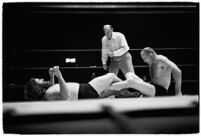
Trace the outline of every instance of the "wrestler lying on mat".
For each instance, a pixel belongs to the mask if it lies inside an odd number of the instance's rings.
[[[25,96],[27,100],[73,100],[91,98],[103,98],[112,95],[117,94],[123,91],[123,94],[130,95],[128,96],[135,95],[133,96],[139,95],[139,93],[146,96],[154,96],[155,94],[155,90],[153,86],[145,82],[132,72],[127,73],[128,80],[123,81],[116,76],[115,74],[111,73],[101,76],[95,78],[86,84],[81,84],[73,82],[65,82],[60,71],[58,66],[49,69],[50,79],[50,81],[45,81],[42,79],[35,78],[31,78],[27,85],[25,89]],[[128,92],[128,89],[124,92],[126,88],[133,88],[140,91],[138,93],[136,92]],[[58,80],[59,84],[54,84],[54,76],[56,76]]]

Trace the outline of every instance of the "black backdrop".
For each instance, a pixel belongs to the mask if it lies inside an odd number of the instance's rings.
[[[30,4],[25,3],[17,4],[8,3],[4,5],[4,15],[3,19],[4,23],[5,45],[10,49],[51,49],[100,49],[101,45],[100,41],[103,35],[102,26],[107,23],[113,25],[115,31],[119,31],[124,33],[131,48],[140,48],[145,46],[162,47],[198,47],[198,25],[199,27],[198,6],[194,3],[179,3],[181,4],[165,3],[160,4],[154,3],[148,3],[108,4],[42,4]],[[75,5],[82,7],[77,9]],[[112,8],[113,4],[117,8]]]

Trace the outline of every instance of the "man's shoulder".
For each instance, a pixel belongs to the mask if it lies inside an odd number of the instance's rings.
[[[166,56],[162,55],[157,55],[156,62],[158,63],[162,62],[160,63],[167,63],[168,62],[168,58]]]
[[[113,32],[113,36],[112,37],[116,39],[120,39],[124,37],[124,35],[120,32]]]
[[[103,36],[102,39],[102,41],[105,41],[106,40],[106,36]]]
[[[165,65],[172,66],[175,64],[165,56],[162,55],[158,55],[157,57],[157,61],[155,61],[159,64]]]
[[[119,36],[123,36],[124,34],[120,32],[113,32],[113,34]]]
[[[162,55],[157,55],[157,60],[167,60],[168,58],[166,56]]]

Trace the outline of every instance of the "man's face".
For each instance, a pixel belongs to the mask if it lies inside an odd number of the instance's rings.
[[[36,77],[35,82],[39,84],[43,84],[44,83],[44,79],[41,79],[37,78]]]
[[[104,29],[104,33],[107,38],[107,39],[111,39],[112,35],[112,29],[108,28],[104,28],[103,31]]]
[[[142,52],[141,54],[141,58],[142,58],[144,62],[150,64],[151,62],[151,57],[150,56],[145,54],[145,53]]]

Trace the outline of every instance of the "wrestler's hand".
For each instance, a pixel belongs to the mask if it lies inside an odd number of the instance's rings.
[[[108,53],[109,57],[114,57],[114,53],[112,52],[110,52]]]
[[[57,78],[61,77],[62,75],[59,69],[59,66],[54,66],[53,68],[53,72]]]
[[[108,69],[106,64],[103,64],[103,69],[106,70]]]
[[[53,68],[50,68],[48,72],[50,76],[54,76],[54,73]]]

